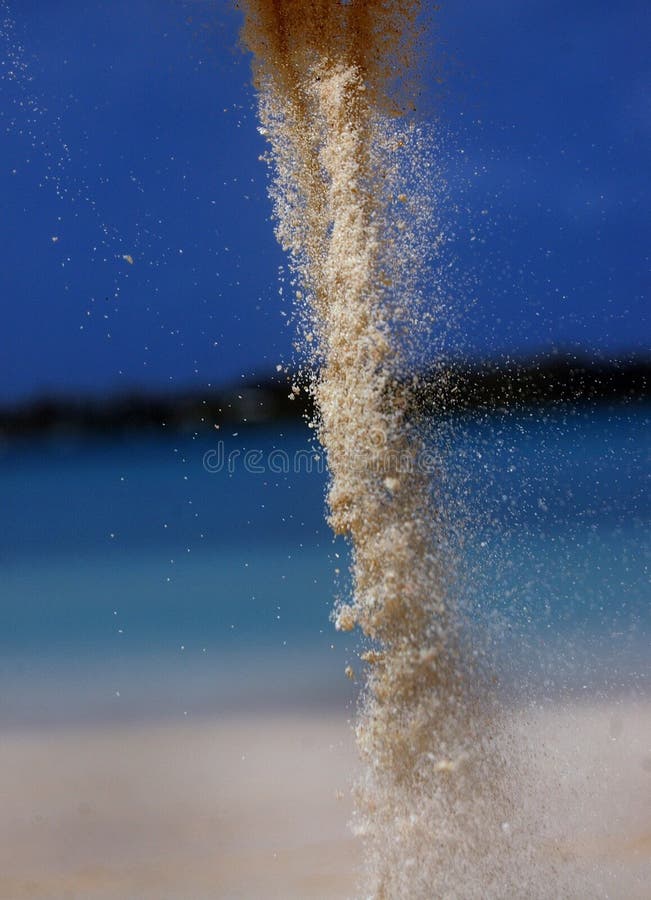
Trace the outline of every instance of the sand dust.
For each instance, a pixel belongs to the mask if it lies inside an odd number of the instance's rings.
[[[474,890],[507,890],[512,846],[506,852],[501,825],[512,813],[494,701],[472,650],[463,646],[459,614],[449,587],[454,569],[440,515],[433,501],[432,469],[421,464],[427,447],[409,413],[410,369],[429,317],[418,286],[437,246],[436,234],[423,226],[432,211],[432,194],[414,174],[425,160],[418,130],[408,115],[413,99],[412,59],[418,44],[418,3],[380,0],[346,3],[248,0],[243,38],[253,53],[262,132],[269,142],[274,176],[271,189],[280,243],[289,252],[302,313],[303,346],[319,373],[311,385],[318,407],[317,429],[329,466],[328,516],[334,533],[349,536],[352,548],[353,598],[337,610],[336,626],[345,631],[358,626],[372,647],[361,656],[365,694],[356,734],[366,769],[357,786],[356,832],[364,837],[367,865],[365,894],[375,897],[433,897],[454,888],[458,897]]]

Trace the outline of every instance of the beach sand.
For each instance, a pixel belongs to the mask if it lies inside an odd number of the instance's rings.
[[[0,740],[0,899],[5,900],[199,900],[219,898],[340,898],[364,895],[356,889],[360,846],[347,827],[352,808],[349,787],[357,766],[352,732],[344,714],[270,712],[201,720],[191,716],[172,722],[7,729]],[[651,897],[651,705],[638,702],[587,703],[548,707],[514,719],[514,732],[539,749],[534,791],[525,800],[534,806],[544,802],[548,833],[539,852],[554,856],[559,864],[589,872],[597,896],[633,900]]]

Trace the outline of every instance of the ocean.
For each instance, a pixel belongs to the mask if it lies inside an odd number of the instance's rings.
[[[356,638],[336,632],[329,618],[334,598],[348,592],[348,549],[341,539],[334,540],[324,520],[325,465],[305,424],[225,427],[211,434],[135,434],[108,439],[66,434],[7,443],[0,451],[0,493],[3,511],[0,541],[0,723],[22,725],[180,717],[226,710],[319,707],[354,708],[356,685],[344,676],[345,665],[355,665]],[[648,649],[651,626],[648,581],[651,447],[647,408],[634,405],[595,409],[584,407],[470,415],[428,423],[443,479],[441,503],[450,513],[460,601],[506,692],[538,702],[564,695],[637,695],[649,687]]]

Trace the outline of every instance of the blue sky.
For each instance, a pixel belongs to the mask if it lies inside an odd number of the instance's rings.
[[[97,393],[135,388],[160,389],[228,383],[272,372],[276,363],[291,358],[291,303],[279,295],[278,269],[283,263],[272,229],[247,59],[237,48],[238,19],[228,2],[157,0],[0,0],[0,212],[3,230],[0,311],[0,403],[14,402],[41,393]],[[449,185],[443,215],[455,266],[450,288],[457,326],[450,353],[479,358],[557,350],[610,355],[648,349],[651,103],[651,8],[647,2],[524,0],[489,4],[482,0],[444,2],[425,69],[425,94],[420,116],[441,134],[440,154]],[[437,61],[443,62],[443,86],[435,81]]]

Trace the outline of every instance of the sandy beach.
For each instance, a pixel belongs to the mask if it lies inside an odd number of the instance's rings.
[[[0,742],[0,899],[5,900],[199,900],[219,898],[339,898],[364,896],[358,885],[359,844],[348,828],[352,808],[349,786],[357,765],[350,723],[333,713],[269,713],[207,719],[188,718],[168,722],[15,729],[4,732]],[[514,732],[540,751],[535,781],[539,796],[529,796],[525,802],[545,805],[546,838],[539,850],[590,879],[595,896],[632,900],[648,898],[651,876],[651,705],[630,703],[557,706],[514,718]]]

